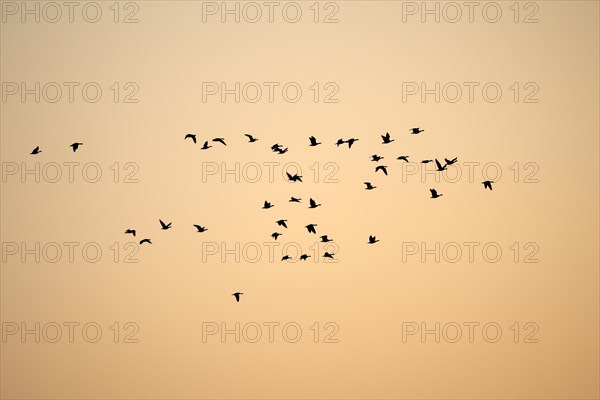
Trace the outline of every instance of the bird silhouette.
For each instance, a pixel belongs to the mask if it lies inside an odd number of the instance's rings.
[[[370,235],[369,238],[368,244],[369,242],[369,244],[373,244],[379,241],[375,236]]]
[[[434,189],[430,189],[431,194],[431,198],[435,199],[436,198],[443,196],[443,194],[438,194],[436,190]]]
[[[387,170],[387,166],[381,165],[380,165],[375,168],[375,172],[379,171],[379,170],[383,171],[386,176],[388,175]]]
[[[242,295],[245,293],[235,292],[237,293],[233,293],[232,296],[234,296],[236,300],[236,302],[239,302],[240,300],[240,295]]]
[[[277,238],[283,234],[276,232],[275,232],[271,234],[271,237],[275,239],[275,240],[279,239]]]
[[[151,240],[146,238],[147,239],[142,239],[139,243],[141,246],[143,243],[147,243],[152,244]]]
[[[207,231],[207,228],[205,227],[203,227],[199,225],[193,224],[193,225],[197,230],[197,232],[201,233]]]
[[[132,234],[135,238],[136,234],[136,230],[134,229],[127,229],[125,232],[125,234]]]
[[[456,156],[455,158],[454,158],[450,160],[446,158],[444,159],[447,165],[451,165],[457,162],[458,160]]]
[[[387,131],[385,135],[381,135],[383,141],[382,144],[388,144],[394,141],[394,139],[390,139],[390,135]]]
[[[339,140],[335,143],[338,147],[342,144],[347,143],[342,139],[337,139]]]
[[[277,143],[272,146],[271,145],[271,150],[275,152],[276,152],[281,149],[281,145]]]
[[[364,183],[366,186],[365,190],[372,190],[376,188],[376,186],[371,186],[373,185],[369,182],[364,182]]]
[[[291,197],[289,201],[290,202],[295,202],[300,203],[301,201],[301,199],[299,198]]]
[[[322,235],[324,236],[320,236],[321,240],[321,242],[325,242],[324,243],[332,241],[329,237],[328,239],[328,235]]]
[[[318,225],[316,224],[310,224],[304,227],[308,228],[307,229],[309,233],[317,234],[316,233],[316,231],[314,227]]]
[[[273,207],[273,206],[270,202],[266,201],[265,200],[263,207],[261,208],[266,209],[268,209]]]
[[[214,142],[218,142],[226,146],[225,139],[223,138],[215,138],[211,140]]]
[[[288,255],[286,255],[282,257],[281,261],[289,260],[292,258]]]
[[[292,182],[296,182],[297,181],[302,182],[302,176],[300,176],[296,174],[292,176],[290,173],[286,172],[286,174],[288,178],[288,180]]]
[[[360,139],[351,138],[346,141],[346,144],[347,142],[349,148],[351,148],[354,143]]]
[[[442,166],[440,162],[439,162],[437,158],[435,160],[437,168],[437,171],[443,171],[447,169],[447,165],[446,164]]]
[[[411,134],[418,134],[424,131],[419,128],[411,128]]]
[[[306,254],[302,254],[299,258],[304,261],[304,260],[308,260],[306,259],[312,256]]]
[[[79,147],[80,146],[84,144],[82,143],[78,143],[76,142],[72,144],[68,147],[72,147],[74,153],[75,152],[76,152]]]
[[[376,155],[372,155],[371,157],[371,161],[373,161],[377,162],[384,158],[384,157]]]
[[[279,154],[283,154],[287,152],[288,150],[287,146],[285,149],[281,149],[281,148],[276,151]]]
[[[310,141],[310,145],[308,146],[313,146],[313,147],[321,144],[321,142],[317,142],[317,140],[314,136],[310,136],[309,139]]]
[[[484,189],[487,189],[492,190],[492,183],[494,183],[494,181],[487,180],[481,183],[484,185]]]
[[[410,156],[401,156],[397,157],[397,160],[402,160],[406,162],[408,162],[408,157]]]
[[[282,226],[287,229],[288,228],[286,224],[287,220],[282,220],[284,219],[276,221],[276,223],[280,226]]]
[[[201,149],[201,150],[205,150],[210,148],[213,146],[208,145],[208,141],[205,141]]]
[[[165,224],[161,219],[159,219],[160,225],[161,223],[161,228],[162,230],[166,230],[171,228],[171,225],[172,223]]]
[[[316,207],[321,206],[321,204],[317,204],[311,197],[310,200],[310,204],[309,208],[318,208]]]
[[[421,163],[423,164],[427,164],[433,161],[434,160],[422,160]]]
[[[253,137],[253,136],[249,134],[245,134],[245,135],[248,139],[249,144],[250,143],[258,141],[258,139]]]
[[[34,155],[38,154],[42,152],[39,148],[39,146],[37,146],[37,147],[33,149],[33,150],[30,154]]]
[[[191,138],[193,142],[193,143],[197,143],[196,139],[196,135],[194,134],[186,134],[184,138],[184,140],[189,139],[187,138]]]
[[[325,252],[323,255],[324,258],[328,258],[332,259],[335,257],[332,257],[336,254],[335,253],[331,253]]]

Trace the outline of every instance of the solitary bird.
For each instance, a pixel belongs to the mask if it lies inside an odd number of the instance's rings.
[[[419,128],[411,128],[411,134],[418,134],[424,131]]]
[[[80,146],[84,144],[82,143],[78,143],[76,142],[72,144],[68,147],[72,147],[74,153],[75,151],[76,153],[76,151],[79,147]]]
[[[248,143],[249,141],[250,143],[258,141],[258,139],[253,137],[253,136],[249,134],[245,134],[245,135],[248,139]]]
[[[318,225],[316,224],[310,224],[304,227],[308,228],[307,229],[309,233],[317,234],[316,233],[316,231],[314,227]]]
[[[282,257],[281,261],[283,261],[291,259],[292,258],[288,255],[286,255]]]
[[[162,230],[166,230],[171,228],[171,225],[172,223],[165,224],[161,219],[159,219],[160,225],[161,223],[161,228]]]
[[[379,171],[379,170],[383,171],[386,176],[388,175],[387,170],[387,166],[381,165],[380,165],[375,168],[375,172]]]
[[[290,202],[295,202],[300,203],[301,201],[301,199],[299,198],[291,197],[289,201]]]
[[[332,257],[336,254],[335,253],[331,253],[331,254],[327,252],[326,251],[323,255],[324,258],[328,258],[332,259],[335,257]]]
[[[351,138],[346,141],[346,142],[348,145],[350,149],[354,143],[360,139]]]
[[[223,138],[215,138],[211,140],[214,142],[218,142],[226,146],[225,139]]]
[[[266,209],[268,209],[273,207],[273,206],[270,202],[266,201],[265,200],[263,207],[261,208]]]
[[[334,144],[339,147],[340,145],[345,143],[346,142],[342,139],[338,139],[338,141]]]
[[[235,298],[238,303],[240,300],[240,295],[243,295],[244,293],[237,292],[232,294]]]
[[[33,149],[33,150],[30,154],[34,155],[38,154],[42,152],[39,148],[39,146],[37,146],[37,147]]]
[[[376,186],[371,186],[373,185],[369,182],[364,182],[364,183],[366,186],[365,190],[372,190],[376,188]]]
[[[191,138],[194,143],[197,143],[196,139],[196,135],[194,134],[186,134],[184,138],[185,141],[186,139]]]
[[[201,149],[201,150],[205,150],[210,148],[213,147],[208,145],[208,141],[205,141],[202,148]]]
[[[446,158],[445,157],[445,161],[447,165],[451,165],[457,162],[458,160],[456,156],[455,158],[454,158],[450,160]]]
[[[429,164],[427,163],[434,161],[432,160],[422,160],[421,163],[424,164]]]
[[[438,194],[436,190],[434,189],[430,189],[431,194],[431,198],[435,199],[436,198],[443,196],[443,194]]]
[[[302,254],[299,258],[304,261],[304,260],[308,260],[306,259],[312,256],[306,254]]]
[[[324,236],[320,236],[321,240],[321,242],[325,242],[324,243],[332,241],[332,240],[328,238],[328,235],[322,235]]]
[[[275,232],[271,234],[271,237],[275,239],[275,240],[279,239],[277,238],[283,234],[276,232]]]
[[[402,160],[406,162],[408,162],[408,157],[410,156],[400,156],[396,159],[398,160]]]
[[[437,158],[435,160],[437,168],[437,171],[441,171],[439,172],[446,170],[447,166],[446,164],[442,166],[440,162],[439,162]]]
[[[284,219],[280,220],[276,221],[276,222],[279,226],[283,226],[284,228],[288,228],[286,224],[287,220],[282,220]]]
[[[314,136],[310,136],[309,138],[310,142],[310,146],[314,146],[313,147],[321,144],[321,142],[317,142],[317,140]]]
[[[390,135],[387,131],[385,135],[381,135],[383,141],[382,144],[388,144],[394,141],[394,139],[390,139]]]
[[[384,158],[384,157],[376,155],[372,155],[371,161],[373,161],[377,162]]]
[[[484,185],[484,189],[487,189],[492,190],[492,183],[494,183],[494,181],[487,180],[481,183]]]
[[[317,204],[311,197],[310,200],[310,204],[309,208],[318,208],[316,207],[321,206],[321,204]]]
[[[302,182],[302,176],[300,176],[296,174],[292,176],[290,173],[286,172],[286,174],[288,178],[289,181],[294,182],[298,181]]]
[[[141,246],[143,243],[147,243],[152,244],[151,240],[149,239],[142,239],[139,243]]]
[[[369,238],[369,242],[367,243],[372,244],[373,244],[379,241],[375,236],[370,235]]]
[[[136,230],[134,229],[127,229],[125,232],[125,234],[132,234],[135,238],[136,234]]]
[[[194,224],[193,226],[197,229],[197,232],[201,233],[207,231],[207,228],[205,227],[203,227],[199,225]]]

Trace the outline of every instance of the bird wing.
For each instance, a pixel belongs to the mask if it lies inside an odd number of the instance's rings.
[[[433,196],[437,195],[437,193],[435,189],[430,189],[430,191],[432,195]]]
[[[160,218],[159,221],[162,227],[165,228],[166,228],[166,225]]]
[[[435,159],[436,164],[438,168],[438,169],[442,169],[442,165],[441,164],[438,160],[439,159]]]

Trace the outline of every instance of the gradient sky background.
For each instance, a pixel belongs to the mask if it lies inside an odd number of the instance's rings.
[[[520,9],[520,23],[513,22],[512,2],[500,2],[503,13],[499,23],[487,23],[476,10],[473,22],[448,23],[422,22],[417,14],[402,22],[402,1],[339,1],[338,24],[313,23],[312,2],[300,2],[304,14],[297,24],[286,23],[277,12],[273,23],[221,22],[217,15],[202,23],[202,2],[142,1],[133,24],[113,23],[110,2],[100,2],[104,14],[97,24],[86,23],[76,12],[75,23],[22,23],[13,15],[1,24],[1,82],[98,82],[104,91],[99,103],[86,103],[77,90],[74,102],[38,103],[13,96],[1,103],[0,152],[4,168],[67,163],[97,163],[103,172],[99,183],[87,183],[77,171],[72,184],[65,175],[57,184],[7,175],[1,190],[2,243],[98,243],[103,252],[99,263],[87,263],[78,251],[72,264],[65,253],[57,264],[4,255],[0,277],[2,323],[98,322],[104,337],[93,345],[76,336],[75,342],[37,343],[11,335],[0,347],[1,397],[6,398],[591,398],[599,397],[599,209],[599,5],[592,1],[538,1],[537,23],[521,23],[531,9]],[[304,91],[298,103],[285,102],[277,90],[274,103],[220,102],[217,95],[202,103],[202,83],[297,82]],[[280,334],[269,344],[266,327],[259,343],[221,343],[217,335],[202,343],[202,322],[299,324],[304,332],[299,343],[287,343]],[[402,82],[459,82],[498,83],[504,92],[497,103],[486,102],[478,89],[471,104],[465,90],[457,103],[402,97]],[[402,342],[403,322],[500,324],[504,333],[498,343],[486,343],[479,330],[469,344],[466,327],[458,344],[414,337]],[[318,239],[302,227],[310,222],[335,240],[337,262],[280,263],[281,248],[275,250],[276,262],[269,262],[265,245],[273,231],[284,232],[280,243],[297,243],[307,253]],[[413,161],[457,156],[463,176],[455,183],[410,175],[403,181],[401,154]],[[481,243],[471,263],[465,252],[457,263],[403,255],[403,243]],[[278,162],[274,182],[268,182],[266,167],[259,183],[202,175],[208,163],[236,164]],[[257,263],[202,254],[208,242],[231,248],[259,242],[264,253]],[[133,238],[122,234],[129,227],[155,244],[138,248],[136,263],[114,262],[111,247],[116,241],[121,248]],[[137,344],[114,343],[110,326],[116,321],[138,324]],[[113,103],[112,83],[134,82],[139,88],[136,104]],[[336,82],[338,103],[313,102],[310,85]],[[482,189],[482,165],[495,162],[503,171],[492,192]],[[194,131],[200,141],[224,136],[229,144],[204,151],[182,137]],[[304,183],[289,184],[281,177],[284,163],[300,164]],[[504,252],[497,263],[486,262],[481,253],[482,244],[497,242]],[[390,176],[376,175],[370,155],[384,155]],[[338,343],[322,343],[325,322],[336,322]],[[526,322],[538,324],[537,343],[523,343]],[[126,162],[138,165],[137,183],[123,183]],[[528,81],[538,85],[537,103],[523,103]],[[536,263],[522,263],[528,241],[537,244]],[[537,166],[536,183],[524,183],[526,162]],[[339,138],[360,137],[351,150],[332,145]],[[326,163],[335,165],[337,182],[325,183]],[[321,343],[314,343],[310,325],[321,323]],[[268,148],[278,141],[290,150],[278,156]],[[467,177],[467,162],[479,163],[472,183]],[[173,230],[160,232],[158,218],[173,222]],[[519,343],[514,343],[511,327],[517,321],[521,327]],[[522,247],[517,264],[509,247],[516,242]],[[389,131],[396,141],[382,146],[380,135]],[[324,205],[314,211],[306,208],[310,196]],[[510,87],[518,81],[521,97],[515,102]],[[66,146],[75,141],[85,143],[76,154]],[[121,175],[115,184],[111,167],[117,161]],[[280,217],[290,220],[288,230],[275,226]],[[365,243],[373,233],[382,241],[372,247]],[[260,141],[247,144],[243,133],[253,133]],[[408,134],[413,125],[426,129],[420,136]],[[207,233],[196,233],[192,223],[209,227]],[[308,148],[310,134],[324,144]],[[302,205],[288,203],[289,195],[303,198]],[[276,204],[272,210],[261,210],[264,199]],[[429,200],[432,186],[445,196]],[[320,174],[316,183],[310,167],[317,163]],[[370,181],[379,188],[366,192],[363,181]],[[43,152],[35,157],[28,154],[38,144]],[[229,294],[245,292],[239,304]],[[520,165],[517,183],[511,165]]]

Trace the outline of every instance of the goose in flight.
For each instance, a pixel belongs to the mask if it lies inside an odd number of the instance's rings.
[[[166,230],[171,228],[171,225],[172,223],[165,224],[161,219],[159,219],[160,225],[161,223],[161,228],[162,230]]]
[[[302,254],[300,257],[300,260],[308,260],[306,259],[312,256],[306,254]]]
[[[348,145],[350,149],[354,143],[360,139],[351,138],[346,141],[346,142]]]
[[[125,232],[125,234],[132,234],[135,238],[136,234],[136,230],[134,229],[127,229]]]
[[[444,159],[447,165],[451,165],[457,162],[458,160],[456,156],[455,158],[454,158],[450,160],[446,158]]]
[[[143,243],[147,243],[152,244],[151,240],[146,238],[147,239],[142,239],[139,243],[141,246]]]
[[[271,234],[271,237],[275,239],[275,240],[279,239],[277,238],[283,234],[276,232],[275,232]]]
[[[369,244],[373,244],[379,241],[380,240],[376,239],[376,236],[374,236],[370,235],[369,238],[368,244],[369,242]]]
[[[384,158],[385,157],[379,156],[375,154],[371,156],[371,161],[377,162]]]
[[[418,134],[424,131],[419,128],[412,128],[410,129],[411,133],[412,134]]]
[[[264,204],[262,208],[264,209],[268,209],[273,207],[273,206],[270,202],[266,201],[264,201]]]
[[[376,188],[376,186],[371,186],[373,185],[369,182],[364,182],[364,183],[366,186],[365,190],[372,190]]]
[[[248,139],[249,144],[250,143],[258,141],[258,139],[249,134],[245,134],[245,135]]]
[[[193,226],[197,229],[197,232],[201,233],[207,231],[207,228],[199,225],[194,224]]]
[[[430,189],[431,194],[431,198],[433,199],[443,196],[443,194],[438,194],[436,190],[434,189]]]
[[[406,162],[409,162],[408,159],[409,156],[400,156],[396,159],[398,160],[402,160]]]
[[[318,225],[316,224],[310,224],[304,227],[308,228],[307,229],[309,233],[317,234],[316,233],[315,227]]]
[[[295,182],[297,181],[302,182],[302,176],[300,176],[296,174],[292,176],[289,172],[286,172],[287,177],[290,182]]]
[[[186,134],[184,138],[184,140],[189,139],[187,138],[191,138],[193,142],[193,143],[197,143],[196,139],[196,135],[194,134]]]
[[[321,204],[317,204],[311,197],[310,200],[310,204],[309,208],[318,208],[316,207],[321,206]]]
[[[80,146],[84,144],[82,143],[80,143],[76,142],[72,144],[68,147],[72,147],[74,153],[75,152],[76,152],[79,147]]]
[[[322,235],[324,236],[320,236],[321,242],[326,243],[326,242],[330,242],[332,241],[329,237],[328,239],[328,235]]]
[[[301,202],[301,198],[299,198],[291,197],[289,201],[290,202],[295,202],[299,203]]]
[[[283,226],[284,228],[288,228],[286,224],[287,220],[282,220],[284,219],[280,220],[276,221],[276,222],[279,226]]]
[[[383,171],[386,176],[388,175],[387,170],[387,166],[381,165],[380,165],[375,168],[375,172],[379,171],[379,170]]]
[[[339,147],[340,145],[345,143],[346,142],[342,139],[338,139],[338,141],[334,144]]]
[[[292,258],[288,255],[286,255],[282,257],[281,261],[284,261],[289,260]]]
[[[215,138],[211,140],[214,142],[218,142],[226,146],[225,139],[223,138]]]
[[[427,164],[433,161],[434,160],[422,160],[421,163],[423,164]]]
[[[388,144],[394,141],[394,139],[390,139],[390,135],[387,131],[385,135],[381,135],[383,141],[382,144]]]
[[[242,295],[245,293],[235,292],[237,293],[233,293],[232,296],[234,296],[236,300],[236,302],[239,302],[240,300],[240,295]]]
[[[205,150],[210,148],[213,146],[208,145],[208,141],[205,141],[201,149],[201,150]]]
[[[335,258],[333,257],[335,254],[336,253],[331,253],[331,254],[327,252],[326,251],[323,255],[324,258],[328,258],[333,259]]]
[[[30,154],[34,155],[38,154],[42,152],[39,148],[39,146],[38,146],[34,148]]]
[[[492,190],[492,183],[494,183],[494,181],[486,180],[487,181],[483,181],[482,184],[484,185],[484,189],[487,189]]]
[[[437,171],[443,171],[447,169],[447,165],[446,164],[442,166],[440,162],[439,162],[437,158],[436,157],[435,162],[437,167]]]
[[[321,142],[317,142],[317,140],[314,136],[310,136],[309,139],[310,141],[310,145],[308,146],[313,146],[313,147],[321,144]]]

